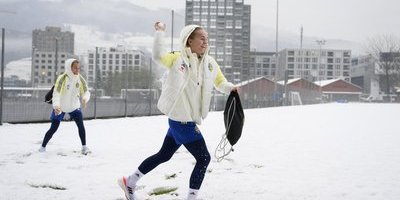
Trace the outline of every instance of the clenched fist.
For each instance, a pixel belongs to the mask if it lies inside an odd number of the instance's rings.
[[[163,23],[158,21],[159,22],[156,22],[154,26],[156,31],[165,31],[166,27],[167,26]]]

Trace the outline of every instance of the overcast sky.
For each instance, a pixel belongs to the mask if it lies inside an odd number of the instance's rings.
[[[392,34],[400,37],[400,0],[336,0],[332,1],[322,0],[279,0],[279,31],[288,31],[294,33],[299,33],[301,25],[303,25],[305,36],[315,36],[324,39],[332,38],[349,40],[359,42],[364,42],[366,38],[378,34]],[[252,25],[256,26],[262,24],[271,29],[275,29],[276,15],[276,0],[244,0],[244,3],[252,6]],[[185,0],[129,0],[147,8],[185,9]]]

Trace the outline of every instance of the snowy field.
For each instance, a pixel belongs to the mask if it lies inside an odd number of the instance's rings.
[[[375,200],[400,200],[400,104],[352,104],[348,103],[287,107],[245,110],[246,119],[243,134],[234,151],[225,161],[218,162],[213,158],[199,194],[200,198],[206,200]],[[159,150],[167,129],[167,118],[163,116],[130,118],[85,121],[88,147],[94,152],[86,156],[79,154],[80,142],[75,124],[71,122],[63,122],[58,131],[48,145],[45,153],[38,152],[43,136],[49,127],[49,123],[35,124],[5,124],[0,127],[0,200],[18,200],[22,199],[39,200],[121,200],[125,198],[116,181],[121,175],[130,175],[144,159]],[[170,161],[161,165],[140,180],[137,193],[142,199],[156,200],[185,199],[188,187],[189,177],[194,164],[194,158],[182,146]],[[224,131],[222,112],[213,112],[200,127],[212,155]],[[148,195],[156,187],[178,187],[175,192],[158,196]]]

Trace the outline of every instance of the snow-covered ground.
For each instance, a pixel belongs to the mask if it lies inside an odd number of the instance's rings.
[[[352,200],[400,200],[400,128],[399,124],[400,104],[352,104],[329,104],[245,110],[246,119],[242,137],[236,146],[235,151],[220,163],[213,159],[200,191],[200,198],[208,200],[298,200],[302,199],[323,200],[347,199]],[[116,181],[120,176],[132,173],[141,161],[158,150],[167,130],[167,118],[163,116],[147,117],[85,121],[88,145],[94,153],[84,156],[79,154],[80,146],[76,125],[72,122],[63,122],[47,147],[47,153],[37,152],[44,134],[49,127],[49,123],[35,124],[5,124],[0,127],[0,200],[14,199],[101,200],[121,200],[125,198]],[[161,165],[141,179],[137,193],[144,199],[159,200],[184,199],[188,188],[188,180],[195,160],[182,146],[170,161]],[[209,116],[200,127],[212,155],[224,131],[222,112],[209,113]],[[178,187],[173,194],[151,196],[147,193],[158,187]],[[165,178],[174,174],[176,178]]]

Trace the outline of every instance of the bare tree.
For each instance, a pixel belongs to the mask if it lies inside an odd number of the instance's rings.
[[[396,86],[400,86],[400,38],[392,35],[377,35],[367,40],[367,45],[366,47],[367,53],[371,55],[374,60],[376,67],[375,71],[380,75],[380,81],[379,81],[381,88],[385,88],[386,95],[390,95],[392,89]]]

